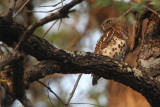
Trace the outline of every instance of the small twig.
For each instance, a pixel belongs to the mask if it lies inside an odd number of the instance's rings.
[[[60,23],[58,27],[58,31],[59,31],[61,23],[62,23],[62,17],[60,20]],[[63,4],[64,0],[61,0],[62,7],[62,9],[64,5]]]
[[[62,104],[65,105],[65,104],[57,94],[53,91],[52,91],[50,87],[49,87],[39,80],[36,80],[45,87],[52,93],[53,93]]]
[[[10,49],[9,51],[7,44],[3,43],[0,45],[3,46],[7,52],[8,53],[10,53]]]
[[[62,7],[57,7],[57,8],[47,11],[36,11],[26,10],[26,12],[35,12],[44,13],[48,13],[52,12],[61,8]]]
[[[60,4],[62,2],[60,2],[54,5],[42,6],[37,6],[40,7],[54,7]],[[62,1],[64,2],[65,0]]]
[[[4,53],[0,47],[0,60],[3,59],[4,55]],[[0,74],[0,76],[1,76],[1,75]],[[0,80],[0,82],[1,82],[1,81]]]
[[[5,10],[1,12],[0,15],[4,14],[7,10]]]
[[[44,34],[42,37],[43,39],[46,35],[50,30],[57,22],[59,20],[56,20],[50,27]]]
[[[63,9],[63,4],[64,0],[61,0],[62,7]]]
[[[154,10],[146,6],[144,7],[146,8],[155,14],[160,18],[160,14],[159,14]]]
[[[7,19],[12,19],[13,13],[16,5],[16,1],[18,0],[11,0],[9,8],[5,16]]]
[[[30,0],[27,0],[22,6],[13,16],[13,18],[21,11]]]
[[[49,94],[49,90],[47,90],[48,96],[49,99],[52,105],[52,107],[54,107],[54,105],[51,100]],[[48,83],[48,87],[49,87],[51,75],[50,75]]]
[[[62,23],[62,19],[61,17],[60,22],[58,28],[58,32]]]
[[[43,13],[49,13],[49,11],[37,11],[29,10],[25,10],[25,12],[32,13],[36,12]]]
[[[70,94],[70,95],[66,104],[66,107],[67,107],[67,106],[71,100],[74,94],[79,82],[82,75],[82,73],[80,74],[79,75],[75,84],[71,93]]]

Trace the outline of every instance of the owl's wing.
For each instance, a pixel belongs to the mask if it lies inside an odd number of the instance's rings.
[[[107,46],[112,39],[114,35],[114,31],[111,29],[109,30],[106,31],[108,32],[104,32],[101,37],[97,43],[95,50],[95,53],[98,54],[102,54],[102,50],[107,47]],[[98,81],[100,78],[99,76],[93,74],[92,77],[93,75],[92,84],[95,85],[96,85]]]
[[[98,54],[102,54],[101,51],[105,48],[106,48],[109,43],[112,39],[115,34],[115,32],[111,29],[107,30],[107,31],[103,33],[101,37],[97,43],[95,50],[95,53]]]

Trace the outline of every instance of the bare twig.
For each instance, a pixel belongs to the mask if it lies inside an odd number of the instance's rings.
[[[61,8],[62,7],[57,7],[57,8],[47,11],[36,11],[26,10],[26,12],[35,12],[44,13],[48,13],[52,12]]]
[[[160,14],[159,14],[154,10],[146,6],[144,7],[147,8],[147,9],[155,14],[160,18]]]
[[[8,53],[10,53],[10,49],[9,51],[7,44],[3,43],[0,45],[3,46],[7,52]]]
[[[59,1],[58,3],[54,5],[42,6],[37,6],[40,7],[54,7],[60,4],[61,4],[62,0],[60,3]],[[63,0],[64,1],[66,0]]]
[[[38,80],[37,80],[40,84],[47,88],[51,93],[53,93],[62,104],[65,105],[65,104],[61,99],[55,92],[51,90],[51,88],[46,85],[42,82]]]
[[[16,5],[16,1],[18,0],[11,0],[9,8],[5,16],[6,19],[12,19],[13,13]]]
[[[64,0],[61,0],[62,7],[63,9],[63,4]]]
[[[58,28],[58,32],[62,23],[62,19],[61,17],[60,22]]]
[[[4,52],[2,50],[0,46],[0,60],[3,59],[4,56]],[[2,76],[0,75],[0,76]],[[2,80],[0,79],[0,80]],[[1,81],[0,82],[1,82]]]
[[[73,96],[78,85],[80,79],[82,75],[82,73],[80,74],[79,75],[75,84],[73,88],[72,92],[71,92],[67,102],[65,105],[67,105],[64,107],[67,107]]]
[[[57,20],[54,22],[53,23],[47,31],[46,31],[42,37],[43,39],[50,30],[57,22],[59,20]]]
[[[8,10],[3,10],[5,11],[0,12],[0,15],[2,15]]]
[[[48,97],[52,105],[52,107],[54,107],[54,105],[51,100],[49,94],[49,90],[47,88]],[[50,75],[48,83],[48,87],[49,87],[51,76],[52,75]]]
[[[62,21],[62,17],[60,20],[60,22],[58,27],[58,31],[59,31]],[[64,0],[61,0],[62,7],[61,7],[62,9],[64,5],[63,4]]]
[[[30,0],[27,0],[21,7],[13,16],[13,18],[21,11]]]

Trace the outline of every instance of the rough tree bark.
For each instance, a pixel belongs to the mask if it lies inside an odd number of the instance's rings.
[[[106,56],[98,55],[93,54],[88,52],[68,51],[61,50],[56,48],[47,41],[35,35],[33,35],[33,31],[40,26],[41,26],[50,21],[62,18],[66,18],[70,12],[74,12],[70,9],[77,4],[84,0],[74,0],[66,5],[57,12],[53,13],[50,15],[26,28],[22,25],[18,24],[12,20],[12,15],[14,8],[14,2],[10,7],[8,14],[0,17],[0,40],[10,46],[14,48],[14,50],[0,61],[0,68],[1,74],[5,74],[4,78],[8,81],[4,86],[7,92],[15,99],[20,100],[22,104],[29,107],[32,106],[26,97],[25,93],[25,89],[29,88],[28,85],[33,82],[50,74],[59,73],[67,74],[74,73],[72,74],[81,73],[89,74],[91,73],[102,77],[106,79],[110,79],[124,84],[130,87],[143,95],[147,100],[153,107],[158,107],[160,104],[160,70],[160,35],[160,21],[158,15],[149,11],[143,11],[138,20],[138,26],[137,26],[135,47],[140,45],[140,50],[137,61],[138,63],[138,68],[133,67],[126,63],[114,60]],[[26,68],[23,67],[23,61],[26,54],[31,55],[40,61],[37,65]],[[141,25],[144,19],[148,19],[148,26],[146,31],[144,37],[141,36]],[[18,44],[15,46],[16,42]]]

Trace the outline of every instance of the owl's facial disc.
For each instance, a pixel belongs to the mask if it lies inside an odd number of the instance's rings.
[[[101,25],[103,31],[107,31],[105,30],[112,28],[117,22],[118,24],[118,22],[117,18],[110,18],[105,20],[104,20]]]
[[[105,31],[111,27],[112,27],[113,22],[111,21],[113,20],[108,19],[104,21],[103,22],[101,26],[103,31]]]

